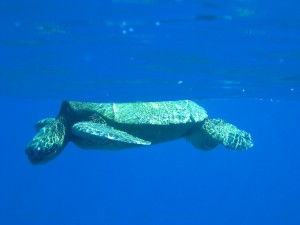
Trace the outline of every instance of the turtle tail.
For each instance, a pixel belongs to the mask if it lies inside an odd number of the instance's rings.
[[[49,119],[48,121],[40,123],[36,128],[38,132],[32,140],[27,146],[25,151],[29,159],[32,164],[40,164],[45,163],[53,159],[59,155],[67,144],[68,140],[66,123],[65,119],[61,116],[57,117],[59,118],[53,119]]]
[[[206,118],[203,125],[202,130],[215,140],[217,141],[225,147],[228,148],[236,150],[245,150],[252,147],[253,146],[253,142],[250,134],[244,131],[239,129],[235,126],[221,119],[216,119]]]

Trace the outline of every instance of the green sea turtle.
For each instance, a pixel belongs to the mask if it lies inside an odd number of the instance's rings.
[[[250,134],[221,119],[214,119],[208,118],[206,110],[194,102],[189,100],[181,100],[179,101],[151,102],[121,103],[98,103],[86,102],[64,101],[57,117],[44,119],[38,122],[35,127],[38,132],[31,142],[26,146],[26,152],[32,164],[46,163],[60,154],[68,142],[71,141],[81,148],[88,149],[123,149],[150,145],[173,140],[180,138],[184,138],[193,144],[196,149],[209,150],[214,148],[220,144],[230,149],[243,150],[250,148],[253,144]]]

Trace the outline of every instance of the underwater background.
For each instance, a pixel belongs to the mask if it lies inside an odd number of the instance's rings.
[[[0,4],[0,40],[1,58],[0,62],[1,146],[0,169],[0,224],[92,224],[115,225],[218,224],[245,225],[249,224],[292,225],[300,224],[300,78],[300,2],[295,0],[278,1],[238,0],[132,0],[72,1],[2,0]],[[210,152],[197,150],[183,139],[157,145],[120,151],[81,150],[70,142],[59,157],[47,164],[35,166],[31,165],[24,151],[26,146],[35,134],[34,125],[39,119],[57,116],[62,100],[107,102],[157,101],[187,99],[194,100],[208,111],[208,116],[224,119],[251,133],[255,146],[247,151],[233,151],[220,146]]]

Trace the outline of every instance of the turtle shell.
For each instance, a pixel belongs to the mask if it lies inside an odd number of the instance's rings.
[[[72,101],[63,103],[61,114],[68,118],[71,127],[80,122],[86,121],[105,125],[124,132],[136,137],[152,143],[158,143],[180,138],[191,128],[197,124],[202,122],[207,117],[207,113],[203,108],[192,101],[188,100],[183,100],[179,101],[151,102],[118,103],[100,103],[78,102]],[[73,137],[71,137],[71,141],[75,142],[80,139],[80,146],[83,147],[82,142],[84,137],[76,135],[73,131]]]

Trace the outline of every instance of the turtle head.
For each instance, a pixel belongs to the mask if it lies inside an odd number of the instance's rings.
[[[35,127],[38,133],[36,135],[32,140],[27,146],[25,151],[29,159],[32,164],[42,164],[47,162],[55,158],[61,153],[65,146],[67,142],[67,134],[66,136],[67,130],[64,121],[60,118],[55,119],[53,118],[48,118],[38,122]]]
[[[207,134],[213,139],[221,144],[225,147],[230,149],[241,150],[245,150],[252,147],[253,146],[253,142],[251,138],[251,135],[245,131],[239,129],[235,126],[221,119],[216,119],[206,118],[202,127],[202,130]]]

